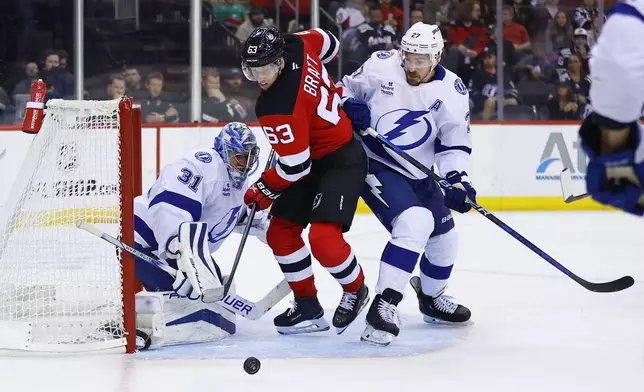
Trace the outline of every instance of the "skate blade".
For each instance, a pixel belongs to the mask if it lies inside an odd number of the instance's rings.
[[[331,328],[324,318],[325,317],[320,317],[319,319],[302,321],[302,322],[290,327],[276,327],[278,333],[282,335],[291,335],[312,333],[328,331]]]
[[[393,341],[394,335],[390,333],[383,331],[376,330],[368,324],[360,338],[361,341],[374,345],[384,347],[389,345]]]
[[[340,327],[336,327],[336,334],[339,335],[343,333],[360,314],[366,307],[369,303],[371,299],[369,294],[358,311],[355,318],[348,324],[346,326]]]
[[[455,322],[443,320],[438,318],[429,316],[423,315],[423,319],[425,323],[437,325],[451,326],[458,327],[463,327],[468,326],[473,324],[473,321],[471,319],[463,322]]]

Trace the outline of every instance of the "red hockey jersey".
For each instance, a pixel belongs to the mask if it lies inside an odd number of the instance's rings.
[[[325,30],[316,28],[298,33],[285,35],[285,67],[273,85],[267,91],[262,91],[257,101],[255,111],[263,130],[279,157],[277,165],[263,175],[265,181],[278,192],[307,175],[311,169],[311,160],[318,159],[336,150],[352,139],[352,129],[350,121],[341,109],[341,98],[340,93],[329,76],[323,64],[327,63],[335,57],[339,50],[339,42],[333,34]]]

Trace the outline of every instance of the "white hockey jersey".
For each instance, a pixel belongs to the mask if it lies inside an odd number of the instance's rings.
[[[440,173],[444,175],[452,171],[456,171],[466,176],[471,148],[469,101],[468,90],[458,76],[439,65],[431,82],[413,86],[407,83],[401,57],[397,50],[375,52],[354,74],[344,77],[339,85],[343,92],[343,102],[350,97],[367,101],[371,111],[371,127],[430,169],[436,162]],[[369,157],[391,167],[407,177],[414,179],[424,179],[426,175],[401,158],[396,153],[384,148],[378,141],[369,136],[363,136],[362,140]]]
[[[642,112],[644,104],[644,46],[641,42],[641,38],[644,34],[644,0],[625,0],[614,5],[598,39],[597,44],[593,47],[591,60],[589,60],[591,84],[589,97],[593,108],[598,114],[621,123],[629,123],[637,120]]]
[[[215,150],[204,149],[189,152],[174,163],[163,168],[159,177],[146,194],[136,197],[134,202],[135,222],[135,241],[163,259],[167,258],[166,250],[170,242],[178,233],[179,225],[184,222],[195,221],[207,222],[209,231],[208,238],[211,253],[215,252],[224,240],[233,230],[237,224],[240,214],[246,207],[243,203],[243,195],[247,184],[236,190],[231,184],[226,165]]]

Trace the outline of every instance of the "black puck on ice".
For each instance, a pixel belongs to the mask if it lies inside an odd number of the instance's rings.
[[[251,375],[255,374],[260,370],[261,364],[259,360],[257,358],[253,357],[248,357],[244,362],[243,367],[246,372]]]

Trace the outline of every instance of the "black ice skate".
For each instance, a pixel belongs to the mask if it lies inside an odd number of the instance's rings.
[[[451,297],[442,294],[436,297],[432,297],[424,294],[421,289],[420,278],[415,276],[410,279],[410,283],[416,292],[419,303],[419,309],[423,316],[424,321],[428,323],[463,325],[467,325],[471,317],[471,312],[468,308],[453,301]]]
[[[324,312],[317,298],[295,298],[292,303],[292,307],[274,318],[274,325],[276,326],[278,333],[285,335],[298,334],[326,331],[331,328],[324,318]]]
[[[382,294],[377,294],[371,305],[366,317],[366,322],[367,326],[361,336],[361,340],[379,346],[386,346],[391,343],[394,337],[398,336],[399,332],[400,319],[398,314],[397,305],[403,299],[403,294],[391,289],[385,289]]]
[[[364,283],[360,288],[357,293],[344,292],[339,305],[334,314],[332,322],[337,334],[341,334],[355,319],[358,315],[366,306],[370,300],[368,287]]]

